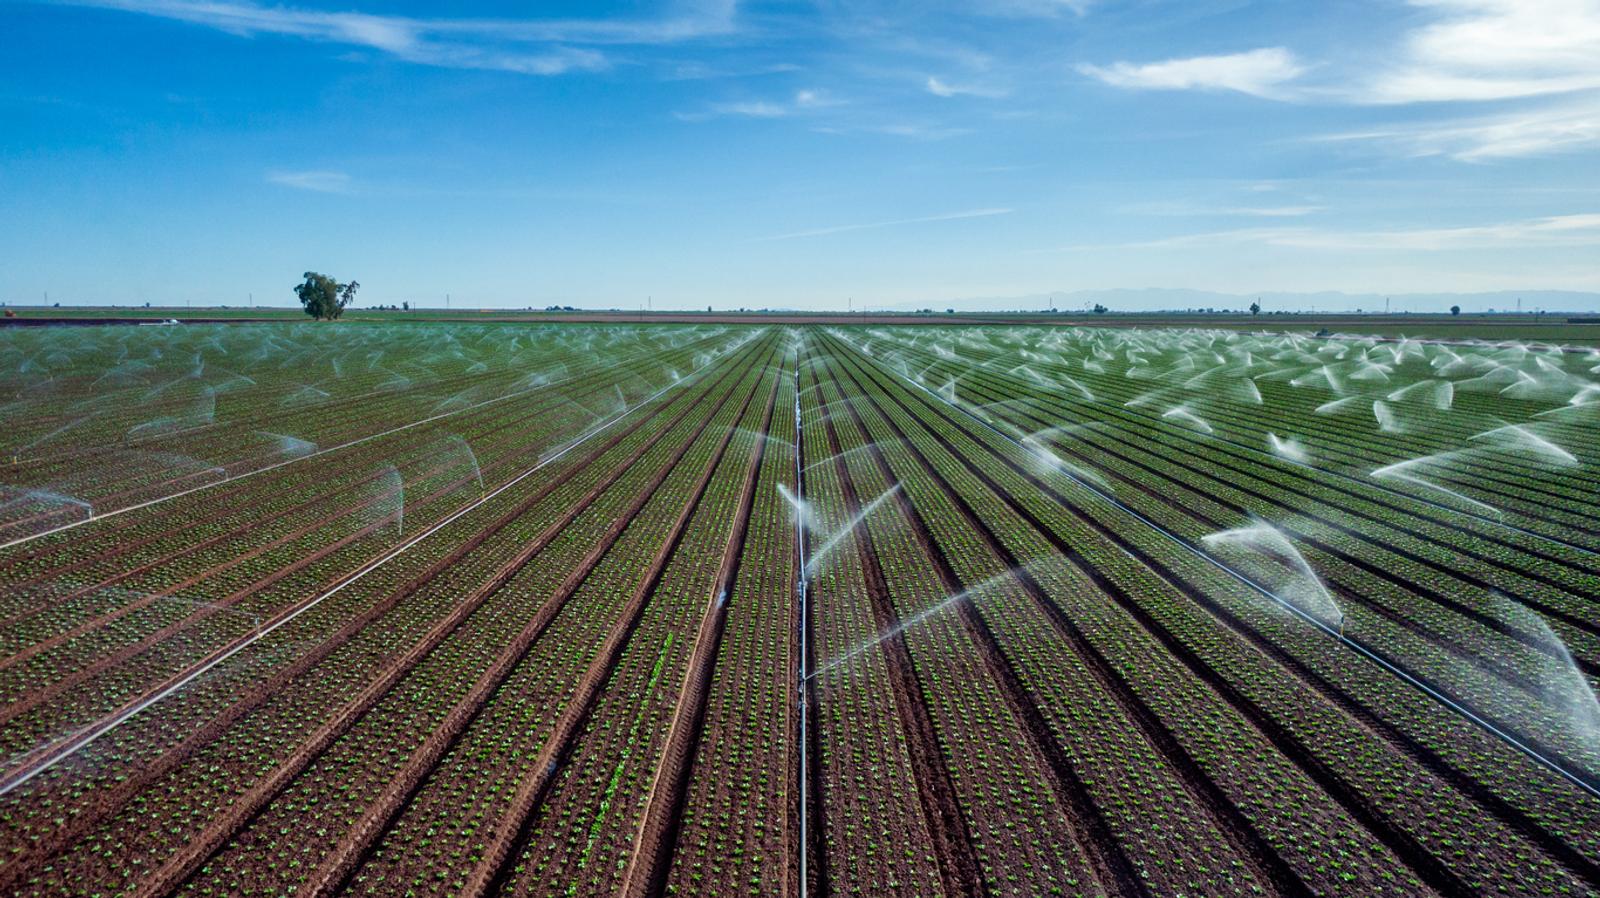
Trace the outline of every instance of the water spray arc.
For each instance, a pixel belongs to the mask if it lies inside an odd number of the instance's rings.
[[[212,655],[201,664],[167,682],[157,692],[80,729],[57,741],[36,749],[41,755],[40,760],[9,772],[0,779],[0,796],[6,795],[87,748],[123,724],[182,690],[190,684],[256,643],[405,553],[429,537],[531,477],[621,421],[629,414],[655,401],[671,391],[698,380],[709,367],[704,367],[680,381],[673,382],[570,439],[554,451],[543,455],[532,465],[496,488],[467,503],[426,528],[401,541],[388,551],[341,579],[330,588],[302,602],[275,620],[257,628],[251,635]],[[764,328],[719,353],[718,358],[732,353],[766,333]]]
[[[860,643],[811,672],[808,679],[818,678],[849,663],[880,644],[919,625],[962,602],[975,600],[992,587],[1007,582],[1016,581],[1023,568],[1013,568],[968,588],[947,596],[910,616],[902,619],[894,628],[880,633]]]
[[[805,562],[803,566],[804,571],[812,570],[858,526],[879,507],[886,501],[898,493],[900,486],[896,484],[874,499],[860,510],[857,514],[838,528]]]
[[[1409,672],[1384,655],[1284,598],[1266,586],[1146,516],[1096,485],[1063,469],[1062,476],[1155,532],[1189,554],[1211,565],[1230,578],[1271,601],[1443,706],[1471,722],[1539,765],[1551,771],[1594,797],[1600,798],[1600,786],[1564,766]],[[901,377],[912,387],[1025,452],[1030,452],[1028,447],[984,416],[910,379]],[[854,347],[854,342],[835,332],[833,336]]]
[[[1268,523],[1258,521],[1250,525],[1210,534],[1201,538],[1200,544],[1214,554],[1234,554],[1253,565],[1252,577],[1265,584],[1305,616],[1313,617],[1344,634],[1345,613],[1312,567],[1288,537]]]
[[[1314,471],[1319,475],[1367,489],[1374,489],[1400,500],[1418,503],[1442,512],[1469,517],[1480,524],[1593,558],[1600,557],[1600,552],[1572,541],[1521,526],[1506,519],[1501,510],[1449,490],[1451,497],[1464,501],[1459,505],[1394,488],[1390,482],[1409,482],[1432,493],[1440,493],[1440,486],[1429,479],[1416,482],[1400,474],[1409,466],[1433,456],[1407,460],[1377,469],[1363,477],[1341,471],[1336,468],[1314,464],[1310,452],[1295,439],[1269,440],[1266,448],[1214,432],[1206,434],[1191,424],[1187,429],[1192,433],[1253,454],[1268,454],[1281,461]],[[1503,450],[1519,451],[1560,467],[1571,467],[1564,457],[1572,454],[1553,444],[1546,446],[1502,427],[1473,437],[1481,442],[1487,438]],[[1368,400],[1369,396],[1358,394],[1330,401],[1315,408],[1314,413],[1324,415],[1338,413],[1354,402]],[[1170,393],[1172,388],[1168,387],[1147,392],[1123,404],[1127,408],[1144,407]],[[1569,412],[1586,407],[1600,409],[1600,401],[1583,406],[1569,406],[1538,413],[1534,417],[1546,416],[1556,412]],[[1023,398],[975,406],[980,409],[1028,402]],[[1009,426],[1002,419],[983,421],[988,426]],[[1093,421],[1066,426],[1062,431],[1093,425]],[[1051,433],[1056,430],[1048,428],[1035,436]],[[1600,394],[1600,384],[1591,389]]]
[[[5,549],[90,523],[125,514],[282,468],[289,465],[358,446],[460,414],[521,397],[546,387],[557,386],[578,380],[582,374],[547,382],[434,414],[375,433],[289,457],[231,475],[224,470],[218,479],[141,502],[108,510],[48,529],[0,542],[0,549]],[[753,338],[746,339],[718,349],[715,357],[719,358],[736,350]],[[603,370],[615,369],[639,360],[646,355],[637,355],[617,360]],[[692,377],[668,385],[687,383]],[[307,387],[317,393],[327,396],[326,392]],[[757,335],[765,333],[763,328]]]
[[[1406,472],[1409,468],[1431,461],[1436,462],[1445,460],[1460,453],[1446,452],[1412,459],[1384,466],[1373,470],[1369,476],[1375,480],[1388,479],[1406,482],[1422,488],[1447,495],[1474,508],[1481,509],[1484,513],[1499,516],[1503,514],[1499,509],[1432,481]]]

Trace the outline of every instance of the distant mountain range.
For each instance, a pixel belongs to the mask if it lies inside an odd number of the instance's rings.
[[[1081,290],[1007,297],[979,297],[923,303],[901,303],[871,308],[906,312],[920,308],[951,309],[966,312],[983,311],[1048,310],[1053,298],[1057,309],[1064,312],[1083,311],[1101,303],[1114,312],[1175,311],[1198,309],[1245,311],[1252,302],[1260,301],[1263,311],[1380,312],[1440,313],[1457,304],[1467,313],[1519,310],[1526,311],[1567,312],[1592,314],[1600,312],[1600,292],[1541,290],[1468,293],[1417,293],[1391,294],[1327,292],[1264,292],[1253,294],[1235,294],[1186,289],[1143,288],[1137,289]]]

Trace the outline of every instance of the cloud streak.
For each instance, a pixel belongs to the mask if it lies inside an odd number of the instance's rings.
[[[495,70],[538,75],[597,70],[609,66],[608,56],[597,47],[616,45],[660,45],[728,34],[734,30],[736,4],[730,0],[715,0],[660,19],[622,20],[584,20],[438,19],[350,12],[332,12],[219,0],[61,0],[63,5],[121,11],[178,21],[241,36],[274,35],[367,48],[411,63],[440,67]]]
[[[1493,115],[1330,134],[1313,139],[1326,142],[1369,142],[1398,150],[1401,154],[1412,157],[1443,156],[1466,162],[1484,162],[1576,151],[1600,146],[1600,96],[1585,98],[1580,102],[1513,111]]]
[[[949,83],[935,76],[930,76],[926,82],[926,90],[932,95],[944,98],[952,98],[964,96],[987,99],[998,99],[1006,97],[1008,93],[1004,90],[970,85],[958,85]]]
[[[320,193],[345,194],[351,192],[351,177],[343,172],[323,170],[309,170],[307,171],[282,171],[270,172],[265,176],[268,182],[277,185],[294,189]]]
[[[1143,64],[1122,61],[1108,66],[1077,65],[1078,72],[1117,87],[1135,90],[1229,90],[1275,100],[1354,106],[1390,106],[1424,104],[1497,104],[1496,112],[1469,117],[1386,125],[1307,138],[1319,142],[1368,142],[1408,158],[1443,157],[1465,162],[1483,162],[1584,150],[1600,145],[1600,0],[1405,0],[1427,19],[1399,33],[1383,64],[1356,70],[1354,60],[1331,59],[1318,65],[1318,80],[1304,77],[1312,70],[1285,47],[1268,47],[1235,54],[1181,58]],[[1546,97],[1545,105],[1528,104]]]
[[[1310,215],[1323,211],[1325,207],[1318,205],[1240,206],[1212,206],[1182,202],[1156,202],[1136,204],[1124,207],[1122,211],[1135,214],[1166,216],[1233,216],[1275,218],[1298,217]]]
[[[1070,251],[1118,249],[1155,249],[1255,245],[1322,251],[1437,252],[1554,247],[1600,246],[1600,213],[1578,213],[1473,226],[1376,230],[1341,230],[1306,228],[1249,228],[1198,233],[1146,241],[1117,244],[1090,244],[1065,247]]]
[[[989,0],[978,6],[980,12],[989,16],[1016,18],[1051,18],[1059,16],[1063,13],[1070,13],[1082,17],[1097,0]]]
[[[885,228],[916,224],[989,217],[1009,214],[1015,210],[1008,208],[982,208],[929,216],[844,225],[799,231],[759,238],[749,242],[767,242],[817,237],[847,232]]]
[[[1189,57],[1144,64],[1118,62],[1106,67],[1084,63],[1076,68],[1080,73],[1116,87],[1141,90],[1215,90],[1234,91],[1264,98],[1282,98],[1286,96],[1284,85],[1306,71],[1292,53],[1283,47],[1268,47],[1227,55]]]
[[[784,118],[797,113],[840,105],[838,101],[822,91],[810,89],[803,89],[795,92],[792,98],[783,101],[771,100],[747,100],[713,103],[699,111],[673,113],[675,117],[684,122],[702,122],[721,117],[737,117],[763,119]]]

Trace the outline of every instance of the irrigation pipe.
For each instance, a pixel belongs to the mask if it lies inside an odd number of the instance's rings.
[[[588,429],[511,480],[455,511],[344,578],[338,583],[151,696],[60,740],[41,763],[24,766],[22,773],[0,782],[0,797],[7,794],[81,751],[138,714],[160,702],[255,643],[411,549],[428,537],[510,489],[604,431],[633,412],[678,387],[692,382],[708,369],[707,365]],[[760,332],[712,357],[713,361],[735,351],[760,336]]]
[[[800,360],[798,349],[796,354],[794,418],[795,428],[795,465],[797,506],[795,510],[795,526],[799,566],[796,588],[799,606],[800,640],[797,691],[799,710],[799,787],[798,792],[799,814],[799,897],[806,898],[808,891],[808,806],[809,802],[808,771],[808,725],[807,714],[810,676],[807,671],[808,643],[808,592],[807,551],[805,539],[803,443],[800,383]]]
[[[1477,725],[1538,764],[1561,776],[1592,796],[1600,799],[1600,787],[1562,765],[1395,664],[1379,653],[1302,610],[1270,589],[1142,514],[1108,492],[1057,466],[1056,470],[1070,481],[1143,524],[1196,557],[1209,563],[1238,582],[1272,601],[1386,671],[1396,676],[1443,706]],[[974,421],[1024,452],[1030,452],[1026,446],[977,413],[946,398],[903,375],[890,370],[890,374]],[[860,353],[861,349],[848,339],[843,341]]]

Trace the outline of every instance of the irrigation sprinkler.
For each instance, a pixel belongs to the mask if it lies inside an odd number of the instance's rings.
[[[341,443],[321,448],[314,452],[284,459],[141,502],[92,514],[88,517],[0,543],[1,550],[80,526],[91,521],[122,515],[240,480],[276,470],[291,464],[357,446],[417,428],[439,420],[510,400],[549,387],[559,386],[576,380],[584,375],[580,373],[455,408]],[[719,357],[735,350],[764,333],[764,329],[741,341],[719,351]],[[646,353],[622,359],[609,367],[619,367],[641,359]],[[307,386],[302,389],[318,394],[315,399],[329,398],[328,392]],[[692,375],[668,387],[692,380]],[[337,367],[339,360],[335,356],[330,362]]]
[[[824,542],[804,563],[803,570],[813,570],[821,560],[859,526],[878,508],[900,491],[900,485],[896,483],[877,497],[828,537]]]
[[[38,762],[0,776],[0,796],[6,795],[92,745],[107,734],[174,694],[256,643],[402,555],[429,537],[526,480],[626,417],[629,413],[698,378],[705,368],[682,380],[668,385],[564,443],[558,451],[541,457],[532,465],[485,495],[469,502],[429,526],[400,542],[387,552],[341,579],[330,588],[303,602],[212,657],[201,665],[169,681],[157,692],[100,719],[56,742],[39,748],[44,754]],[[720,356],[733,352],[765,333],[765,328],[721,351]]]
[[[1479,727],[1540,766],[1546,768],[1594,797],[1600,798],[1600,785],[1571,770],[1411,673],[1380,651],[1344,633],[1342,626],[1332,625],[1303,610],[1267,586],[1133,508],[1120,499],[1064,469],[1061,474],[1069,481],[1161,536],[1183,551],[1212,566],[1241,585],[1274,602],[1290,613],[1333,638],[1338,643],[1419,691],[1427,697]],[[1028,448],[983,415],[960,403],[948,401],[937,392],[907,378],[902,378],[909,385],[1023,451]],[[854,343],[842,334],[831,332],[838,339],[854,347]]]
[[[932,619],[941,613],[963,602],[974,600],[996,585],[1017,579],[1017,575],[1028,565],[1022,567],[1009,569],[977,584],[947,596],[910,616],[899,621],[897,625],[863,641],[837,657],[818,667],[808,675],[807,679],[814,679],[846,666],[875,647]]]

